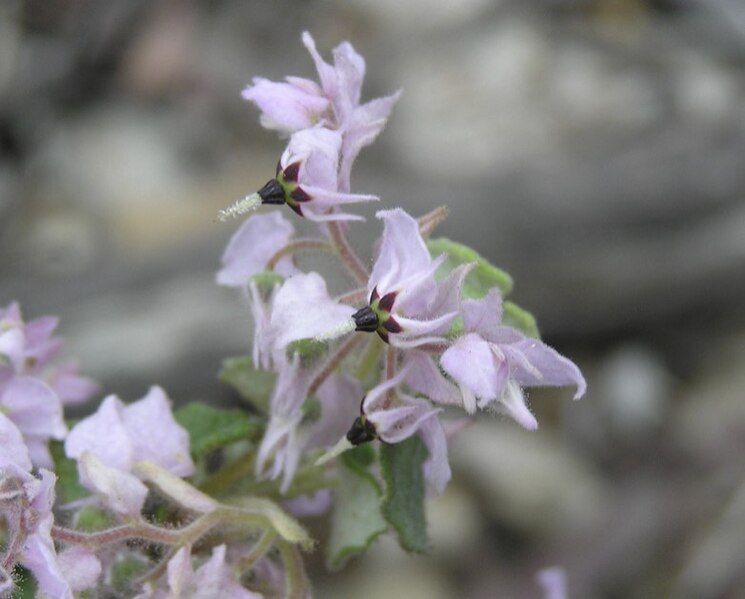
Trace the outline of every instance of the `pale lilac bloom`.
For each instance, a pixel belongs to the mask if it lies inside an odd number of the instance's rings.
[[[191,475],[195,468],[190,456],[188,433],[175,420],[171,411],[170,402],[161,387],[153,386],[144,398],[127,406],[113,395],[106,398],[95,413],[79,422],[69,433],[65,442],[66,456],[77,460],[82,484],[101,498],[108,507],[118,513],[130,515],[139,514],[147,494],[147,488],[131,473],[138,462],[149,461],[156,463],[173,474],[182,477]]]
[[[58,396],[51,387],[39,379],[29,376],[13,376],[7,382],[0,386],[0,409],[10,418],[23,434],[34,465],[53,469],[54,464],[48,449],[48,442],[50,438],[62,440],[68,432],[64,422],[62,405]]]
[[[252,360],[255,367],[266,370],[270,369],[273,362],[272,357],[271,310],[274,298],[279,288],[279,284],[273,286],[271,290],[260,289],[258,284],[253,281],[248,284],[248,293],[249,305],[254,325],[252,349]]]
[[[288,278],[276,292],[273,298],[267,334],[275,354],[282,354],[288,344],[301,339],[334,337],[354,330],[354,324],[351,318],[355,308],[336,302],[329,294],[324,279],[316,272],[298,274]]]
[[[48,384],[57,394],[63,405],[68,406],[75,406],[86,402],[100,390],[100,386],[90,378],[85,376],[80,375],[78,362],[73,360],[64,362],[49,369],[44,377]]]
[[[224,286],[245,288],[250,277],[266,270],[267,264],[273,255],[288,244],[295,233],[293,225],[277,212],[273,211],[266,214],[257,214],[246,219],[228,243],[221,259],[222,267],[216,276],[217,283]],[[292,261],[292,256],[284,256],[277,264],[274,270],[285,277],[298,272]]]
[[[247,590],[235,578],[230,566],[226,561],[226,545],[219,545],[213,549],[211,558],[203,564],[195,571],[192,566],[191,545],[181,548],[168,562],[166,575],[168,590],[146,588],[144,592],[137,596],[141,599],[178,599],[182,598],[201,599],[261,599],[263,595]]]
[[[386,97],[376,99],[360,105],[361,92],[365,71],[365,62],[363,57],[356,52],[350,43],[344,41],[332,50],[334,65],[325,62],[318,51],[312,37],[308,32],[304,32],[302,38],[315,63],[323,91],[331,101],[333,108],[333,123],[343,134],[342,160],[340,171],[340,190],[348,190],[352,164],[362,148],[372,143],[384,127],[392,109],[400,96],[400,91]]]
[[[329,447],[345,434],[350,424],[359,413],[359,403],[363,395],[359,382],[348,376],[335,374],[328,377],[315,393],[320,404],[321,416],[316,422],[304,423],[303,405],[308,396],[308,389],[314,373],[302,367],[298,355],[280,367],[278,379],[270,401],[270,419],[257,456],[257,474],[273,479],[282,477],[280,489],[283,493],[289,489],[303,453],[311,449]]]
[[[376,216],[385,222],[380,250],[372,271],[367,290],[370,296],[370,306],[377,316],[377,329],[357,329],[362,330],[375,330],[386,342],[398,347],[408,348],[426,344],[444,342],[444,336],[449,330],[458,314],[461,288],[464,278],[471,266],[464,265],[454,270],[442,281],[435,281],[434,274],[445,259],[445,255],[433,260],[420,234],[417,221],[401,208],[377,212]]]
[[[317,124],[328,110],[330,103],[319,86],[313,81],[297,77],[287,77],[285,82],[273,82],[257,76],[250,86],[246,87],[242,93],[243,98],[254,103],[261,112],[260,122],[265,128],[278,130],[282,133],[292,133],[299,130],[309,128]]]
[[[389,398],[389,393],[395,390],[408,376],[405,368],[394,377],[378,385],[367,393],[363,403],[363,412],[367,420],[373,425],[376,436],[386,443],[399,443],[415,434],[419,435],[427,448],[429,455],[423,466],[425,478],[430,488],[437,494],[441,494],[452,476],[447,455],[447,442],[443,428],[437,416],[442,410],[433,407],[427,400],[410,396],[399,391],[395,392],[394,398]]]
[[[101,563],[95,555],[82,545],[75,545],[64,548],[57,556],[57,561],[64,576],[71,588],[73,592],[80,592],[95,587],[102,570]]]
[[[289,488],[300,460],[302,447],[298,429],[303,417],[302,406],[306,398],[312,375],[309,371],[301,367],[298,354],[280,365],[277,380],[270,401],[270,418],[259,448],[256,460],[256,476],[276,479],[282,476],[281,489],[283,493]]]
[[[98,391],[98,385],[88,377],[80,376],[76,362],[68,362],[58,365],[52,363],[59,353],[63,345],[62,339],[52,336],[58,325],[57,317],[45,316],[24,323],[18,303],[14,302],[4,309],[0,309],[0,388],[14,376],[25,375],[32,376],[48,383],[57,394],[64,405],[74,405],[86,401]]]
[[[515,329],[502,325],[502,298],[498,289],[492,289],[484,299],[464,301],[462,307],[465,333],[441,357],[441,366],[459,385],[463,395],[464,407],[470,413],[475,412],[477,406],[483,408],[491,406],[515,419],[518,423],[530,430],[537,429],[537,421],[526,405],[522,387],[572,385],[576,387],[575,399],[582,397],[587,389],[584,378],[576,365],[539,340],[526,337]]]
[[[342,134],[337,131],[320,126],[301,130],[293,134],[279,161],[278,174],[284,181],[285,202],[298,214],[316,222],[348,220],[365,220],[358,216],[339,212],[335,208],[345,204],[378,200],[378,196],[355,194],[340,191],[339,182],[339,159],[342,146]]]
[[[73,564],[75,570],[64,574],[51,537],[51,530],[53,523],[54,485],[56,478],[53,473],[43,468],[39,470],[40,479],[31,475],[32,464],[21,433],[11,420],[0,413],[0,508],[8,526],[7,551],[14,547],[17,553],[7,557],[13,564],[20,563],[30,570],[36,579],[41,592],[47,596],[72,599],[72,593],[65,575],[72,576],[82,571],[84,565]],[[9,579],[8,572],[4,572],[4,578]]]

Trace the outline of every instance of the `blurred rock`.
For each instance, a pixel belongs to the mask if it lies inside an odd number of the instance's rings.
[[[745,485],[742,485],[732,497],[721,516],[707,527],[691,541],[689,555],[682,568],[674,589],[674,596],[693,599],[714,599],[727,596],[737,596],[741,594],[745,580],[745,519]]]
[[[541,428],[536,434],[525,431],[510,422],[491,422],[482,420],[471,427],[452,444],[451,460],[455,470],[467,476],[470,483],[483,494],[484,507],[492,518],[509,526],[535,534],[557,533],[571,529],[591,527],[600,513],[607,491],[597,474],[587,462]]]
[[[671,392],[671,378],[659,355],[644,346],[629,345],[614,350],[602,363],[592,386],[592,396],[599,404],[611,429],[619,439],[626,441],[643,438],[655,432],[661,427],[669,413],[669,399]]]

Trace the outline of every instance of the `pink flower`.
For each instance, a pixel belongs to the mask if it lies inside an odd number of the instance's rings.
[[[81,483],[92,492],[97,494],[108,507],[119,514],[136,515],[141,511],[148,489],[131,473],[137,463],[144,461],[153,461],[176,476],[190,476],[195,469],[190,456],[188,433],[173,418],[169,400],[161,388],[154,385],[143,399],[126,406],[115,396],[109,396],[102,403],[96,413],[80,421],[70,432],[65,442],[66,456],[77,460]]]
[[[441,494],[452,476],[447,455],[447,443],[444,431],[437,416],[441,410],[433,407],[427,400],[413,397],[396,390],[406,378],[408,373],[406,367],[396,376],[378,385],[367,393],[362,405],[362,415],[355,420],[346,437],[354,446],[378,438],[387,443],[398,443],[418,433],[428,450],[429,455],[423,466],[425,478],[430,488],[437,494]]]
[[[298,214],[318,222],[337,220],[363,220],[359,216],[337,212],[337,207],[345,204],[379,200],[376,196],[345,193],[340,191],[339,178],[339,159],[342,146],[342,136],[340,132],[322,127],[315,127],[296,132],[291,138],[280,159],[275,182],[279,189],[267,193],[271,200],[264,199],[264,203],[272,203],[276,193],[278,203],[285,202]],[[277,187],[270,181],[264,189]]]
[[[281,355],[289,344],[300,339],[317,338],[332,336],[345,332],[350,332],[355,328],[351,318],[354,311],[352,307],[336,302],[330,297],[324,279],[316,272],[297,274],[287,279],[274,295],[272,302],[267,334],[273,353]]]
[[[408,348],[430,343],[442,342],[458,314],[461,286],[470,266],[465,265],[456,269],[443,281],[435,282],[434,274],[444,260],[444,256],[433,260],[420,234],[417,221],[400,208],[378,212],[376,216],[384,221],[384,230],[379,254],[375,262],[368,286],[370,304],[357,312],[354,317],[358,330],[378,333],[384,341],[398,347]]]
[[[56,552],[51,536],[53,522],[54,484],[56,479],[53,473],[43,468],[39,470],[40,479],[31,475],[32,464],[21,433],[11,420],[0,413],[0,511],[8,526],[8,540],[3,561],[11,564],[11,569],[17,562],[32,571],[41,592],[46,596],[72,599],[72,592],[68,580],[83,575],[85,570],[95,567],[92,560],[100,567],[95,557],[86,551],[86,560],[70,564],[64,568]],[[5,579],[9,579],[8,572],[3,572]]]
[[[226,561],[226,545],[219,545],[213,549],[211,558],[194,571],[192,566],[191,545],[183,547],[169,560],[167,568],[167,577],[168,591],[147,589],[138,597],[145,598],[162,599],[186,597],[197,599],[261,599],[262,595],[250,591],[242,586],[235,578],[230,566]]]
[[[347,376],[333,375],[326,379],[316,393],[320,406],[320,416],[316,421],[306,422],[303,406],[308,396],[308,388],[315,372],[301,367],[299,357],[295,356],[292,360],[284,363],[280,368],[276,385],[270,401],[270,417],[267,429],[259,449],[257,460],[257,474],[273,479],[283,477],[280,489],[283,493],[289,489],[303,453],[314,448],[325,448],[334,444],[346,431],[359,410],[359,402],[363,395],[359,382]]]
[[[502,325],[502,295],[494,288],[484,299],[463,301],[462,311],[466,333],[442,354],[441,361],[442,368],[458,383],[461,390],[465,409],[470,413],[475,412],[477,406],[483,408],[493,405],[529,430],[537,429],[537,421],[526,405],[522,387],[575,385],[576,389],[575,399],[582,397],[586,389],[585,380],[576,365],[539,340],[527,338],[516,330]]]
[[[298,77],[287,77],[285,82],[274,82],[256,76],[251,84],[242,93],[243,98],[254,103],[261,112],[261,125],[268,129],[275,129],[283,133],[292,133],[299,130],[309,128],[318,123],[329,108],[330,102],[316,82]]]
[[[59,322],[56,317],[47,316],[24,322],[18,303],[13,303],[4,309],[0,309],[0,388],[14,376],[25,375],[32,376],[50,385],[63,404],[74,405],[86,401],[99,390],[98,385],[90,379],[79,374],[76,362],[67,362],[57,366],[52,363],[62,349],[63,343],[61,339],[52,336]]]
[[[400,91],[386,97],[376,99],[360,105],[361,92],[365,71],[365,62],[363,57],[356,52],[350,43],[342,42],[332,51],[334,62],[333,66],[325,62],[317,50],[314,40],[308,32],[304,32],[302,38],[316,65],[323,92],[331,102],[333,109],[332,128],[337,128],[343,135],[342,158],[340,172],[340,189],[345,191],[349,189],[352,164],[362,148],[372,143],[385,126],[393,107],[401,95]]]

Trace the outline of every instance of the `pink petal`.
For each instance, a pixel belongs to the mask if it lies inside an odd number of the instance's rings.
[[[132,468],[134,456],[134,446],[130,435],[123,422],[123,415],[124,405],[116,396],[112,395],[105,398],[95,413],[77,423],[70,432],[65,441],[65,450],[67,457],[79,460],[85,451],[96,455],[99,459],[109,466],[123,470],[128,471]]]
[[[55,391],[64,405],[78,405],[87,401],[100,390],[100,386],[92,379],[79,374],[79,367],[76,361],[69,361],[53,368],[47,376],[48,381],[50,385]]]
[[[38,525],[36,533],[29,536],[24,543],[22,552],[21,563],[32,572],[37,582],[40,591],[43,595],[60,599],[73,599],[72,592],[59,564],[58,564],[53,542],[51,538],[51,530],[53,519],[51,513],[43,518]]]
[[[317,391],[316,396],[321,404],[321,418],[312,427],[309,431],[308,447],[329,447],[335,444],[348,430],[360,411],[360,406],[364,393],[358,380],[346,374],[332,374]]]
[[[442,493],[450,480],[452,475],[448,460],[448,453],[447,440],[442,426],[439,419],[435,417],[423,419],[419,427],[419,433],[429,452],[428,458],[423,465],[425,478],[430,488],[438,495]]]
[[[31,461],[21,433],[14,423],[4,414],[0,413],[0,468],[4,468],[7,463],[15,464],[24,471],[30,471],[32,467]]]
[[[7,385],[0,399],[0,403],[8,415],[24,434],[63,439],[68,431],[63,418],[61,401],[51,387],[40,380],[32,377],[22,376],[13,378]]]
[[[434,402],[446,405],[461,405],[462,401],[457,388],[445,378],[431,356],[424,352],[415,350],[408,351],[405,358],[408,370],[405,381],[411,389],[423,395]]]
[[[286,246],[294,235],[295,230],[291,223],[276,211],[265,214],[257,214],[247,218],[228,243],[221,260],[223,267],[216,275],[217,284],[234,287],[245,287],[250,277],[265,270],[268,262],[277,251]],[[290,257],[285,257],[277,266],[277,272],[284,275],[294,274],[297,270],[294,266]]]
[[[78,461],[78,466],[80,481],[83,486],[98,496],[110,510],[124,516],[139,517],[148,492],[147,487],[133,475],[123,470],[110,467],[103,462],[93,453],[85,452]]]
[[[334,301],[328,293],[324,279],[315,272],[291,276],[277,292],[273,302],[270,326],[275,349],[282,350],[291,342],[301,339],[319,337],[346,326],[355,310],[353,307],[340,304]]]
[[[328,99],[322,96],[320,88],[311,81],[293,78],[286,83],[274,82],[261,78],[254,78],[252,85],[247,87],[242,93],[243,98],[254,103],[262,111],[261,122],[264,127],[290,133],[303,129],[309,128],[316,124],[329,105]]]
[[[498,288],[492,288],[484,298],[477,300],[465,300],[462,304],[462,312],[466,331],[478,333],[485,339],[489,341],[496,342],[499,337],[499,333],[502,327],[501,323],[503,310],[502,297]]]
[[[518,383],[524,386],[564,386],[573,385],[576,389],[574,399],[580,399],[586,392],[586,382],[580,370],[573,362],[561,355],[552,348],[538,340],[526,338],[508,347],[520,353],[533,368],[531,369],[522,366],[515,369],[512,375]]]
[[[440,363],[443,368],[456,382],[465,387],[478,398],[485,400],[495,400],[501,394],[507,379],[507,372],[500,368],[500,363],[496,361],[490,344],[474,332],[461,337],[449,348],[442,355]]]
[[[193,580],[193,590],[191,596],[195,599],[209,599],[213,597],[223,599],[261,599],[261,595],[247,590],[237,582],[230,567],[225,560],[226,548],[224,544],[214,548],[210,559],[196,570]]]
[[[67,547],[57,555],[57,561],[65,578],[74,592],[80,592],[95,587],[98,579],[102,571],[101,563],[95,555],[83,546],[78,545]]]
[[[511,417],[519,424],[528,430],[536,430],[538,427],[538,423],[534,416],[527,407],[524,394],[520,386],[515,381],[509,380],[498,402],[495,406],[497,410]]]
[[[157,463],[177,476],[190,476],[194,471],[194,465],[190,456],[189,436],[187,431],[174,420],[170,402],[162,388],[153,385],[144,398],[126,407],[123,412],[124,425],[132,441],[134,462],[150,460]]]
[[[390,291],[400,291],[399,287],[402,282],[418,277],[431,266],[432,259],[420,234],[418,224],[412,217],[400,208],[390,210],[376,212],[376,217],[384,221],[384,230],[379,254],[373,268],[368,289],[369,294],[376,288],[381,297]]]

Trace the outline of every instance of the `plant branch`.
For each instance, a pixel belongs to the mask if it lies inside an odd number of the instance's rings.
[[[357,304],[365,302],[367,298],[367,290],[364,288],[358,288],[356,289],[341,295],[335,299],[337,302],[347,304]]]
[[[366,286],[369,278],[369,273],[364,264],[350,244],[339,222],[332,221],[328,223],[328,229],[331,241],[350,274],[362,285]]]
[[[357,346],[365,337],[360,334],[353,334],[337,349],[335,353],[330,356],[326,363],[316,375],[309,386],[308,393],[309,396],[313,395],[328,377],[331,374],[336,370],[341,363]]]
[[[317,239],[298,239],[288,244],[273,254],[267,263],[266,270],[274,270],[280,260],[284,257],[301,251],[310,250],[315,250],[332,252],[336,249],[332,245],[325,241]]]
[[[422,237],[427,238],[439,224],[441,224],[449,215],[449,208],[443,205],[418,218],[417,220]]]

